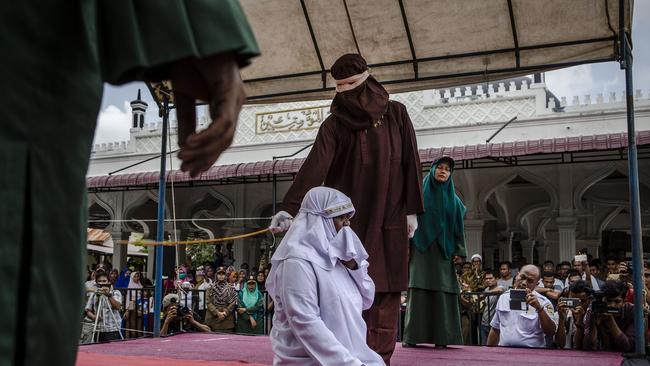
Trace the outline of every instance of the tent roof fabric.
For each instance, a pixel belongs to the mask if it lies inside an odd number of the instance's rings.
[[[335,83],[328,70],[336,59],[346,53],[360,53],[367,61],[372,75],[380,81],[390,93],[449,87],[510,78],[527,74],[588,63],[618,60],[619,1],[623,1],[625,8],[625,32],[630,35],[633,0],[376,0],[240,0],[256,37],[262,53],[242,74],[249,103],[269,103],[305,100],[327,100],[333,97]],[[149,83],[158,105],[162,105],[161,94],[154,92],[161,83]]]
[[[442,156],[449,156],[458,161],[484,158],[489,157],[506,157],[579,151],[590,151],[607,150],[623,148],[627,146],[627,134],[622,133],[570,137],[472,145],[420,149],[419,153],[422,163],[430,163]],[[166,182],[172,179],[176,182],[196,180],[201,181],[212,181],[225,178],[229,178],[271,174],[289,174],[298,172],[304,161],[304,158],[254,162],[228,165],[214,166],[193,180],[188,174],[177,170],[167,172]],[[159,172],[154,172],[135,173],[87,177],[87,188],[101,188],[135,186],[159,183]],[[650,145],[650,131],[639,131],[636,135],[637,145]]]
[[[360,53],[367,61],[374,76],[392,93],[455,86],[506,78],[579,64],[616,60],[618,54],[619,0],[462,0],[333,0],[240,0],[256,36],[263,54],[242,72],[250,102],[261,103],[315,99],[332,99],[334,83],[328,70],[336,59],[346,53]],[[626,32],[630,33],[631,0],[624,0],[626,8]]]

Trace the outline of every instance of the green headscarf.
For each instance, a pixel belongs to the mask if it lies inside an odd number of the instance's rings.
[[[241,292],[242,292],[242,300],[246,308],[250,308],[255,306],[261,296],[261,294],[258,289],[258,285],[256,282],[254,291],[249,291],[248,287],[246,282],[244,287]]]
[[[434,177],[437,164],[434,164],[429,173],[424,179],[423,184],[424,206],[425,212],[417,216],[418,222],[418,227],[411,241],[421,251],[426,251],[431,244],[438,243],[445,259],[449,259],[454,254],[463,254],[454,252],[459,245],[464,246],[464,217],[466,210],[465,206],[456,194],[454,184],[451,175],[447,181],[443,183],[436,181]]]

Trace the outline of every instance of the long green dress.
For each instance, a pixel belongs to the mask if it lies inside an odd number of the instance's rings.
[[[19,365],[74,365],[81,324],[83,291],[82,284],[86,234],[86,194],[85,179],[104,82],[119,83],[155,77],[166,77],[166,64],[187,57],[203,57],[227,51],[237,51],[242,66],[259,51],[237,0],[137,0],[22,0],[0,2],[0,84],[2,91],[0,102],[0,276],[4,280],[0,301],[0,366]]]
[[[444,183],[435,182],[433,175],[437,165],[433,165],[430,172],[423,181],[425,213],[418,216],[418,229],[411,243],[410,249],[408,298],[403,342],[407,344],[429,343],[439,345],[463,344],[461,329],[459,298],[460,290],[454,267],[451,260],[452,255],[466,256],[463,221],[465,207],[456,195],[452,178]]]
[[[257,283],[254,291],[249,291],[245,284],[244,287],[239,293],[238,298],[238,308],[244,308],[247,310],[242,314],[238,314],[236,329],[236,333],[259,334],[264,334],[264,298],[262,294],[258,289]],[[251,316],[257,323],[255,329],[251,325],[250,320]]]

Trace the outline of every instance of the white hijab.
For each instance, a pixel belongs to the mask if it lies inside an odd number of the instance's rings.
[[[131,273],[129,280],[128,288],[131,289],[139,289],[143,288],[142,281],[142,276],[140,272],[135,271]],[[128,289],[126,298],[127,296],[126,303],[128,307],[130,305],[129,304],[132,300],[136,300],[140,299],[141,295],[140,296],[140,291],[135,291],[129,290]],[[139,275],[139,282],[135,282],[134,279],[136,273],[140,274]],[[130,295],[133,293],[133,296]]]
[[[344,227],[337,233],[332,218],[346,214],[354,214],[355,210],[349,197],[337,190],[325,187],[316,187],[307,192],[302,202],[299,212],[285,236],[271,259],[272,266],[266,284],[266,290],[274,297],[274,271],[280,262],[290,258],[296,258],[305,260],[326,270],[331,270],[339,259],[346,261],[354,259],[359,265],[369,257],[360,240],[350,227]]]

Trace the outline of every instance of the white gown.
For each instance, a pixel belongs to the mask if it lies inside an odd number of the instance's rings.
[[[374,283],[367,273],[368,262],[364,260],[357,270],[349,270],[338,261],[330,271],[306,260],[297,258],[289,258],[278,263],[276,268],[274,305],[275,311],[271,333],[272,348],[275,354],[274,365],[368,365],[385,365],[381,357],[366,345],[366,325],[362,317],[362,310],[371,307],[374,297]]]

